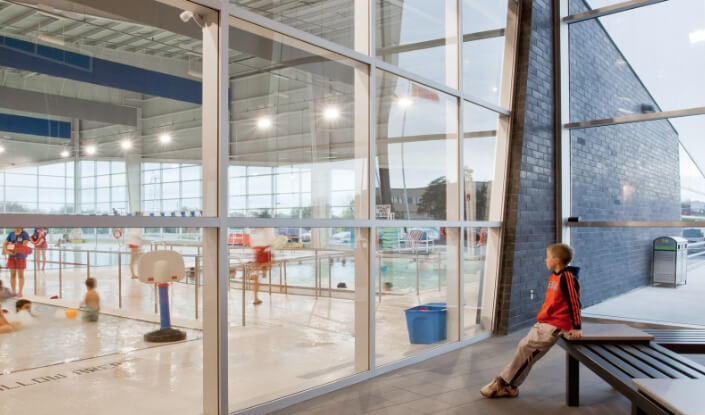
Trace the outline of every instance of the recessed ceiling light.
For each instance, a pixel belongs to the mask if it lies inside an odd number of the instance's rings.
[[[270,117],[266,116],[263,116],[257,119],[257,127],[262,130],[271,128],[272,124],[272,121]]]
[[[689,33],[689,39],[691,44],[693,44],[701,42],[705,42],[705,29],[700,29]]]
[[[66,158],[70,156],[70,152],[67,150],[63,150],[60,154],[62,158]]]
[[[0,146],[0,154],[4,153],[5,151],[5,147],[1,145]]]
[[[163,144],[167,144],[171,142],[172,141],[172,137],[168,134],[164,133],[166,134],[161,134],[159,137],[159,142]]]
[[[129,139],[125,139],[120,142],[120,145],[123,150],[127,150],[131,149],[133,145],[131,141]]]
[[[326,120],[330,120],[330,121],[338,119],[340,116],[340,111],[337,107],[333,106],[329,106],[324,110],[323,115]]]
[[[413,103],[413,101],[410,97],[404,96],[399,98],[398,98],[397,102],[400,107],[402,108],[406,108],[410,107]]]
[[[95,145],[88,145],[87,147],[86,145],[85,151],[87,155],[95,155],[97,151],[97,149]]]

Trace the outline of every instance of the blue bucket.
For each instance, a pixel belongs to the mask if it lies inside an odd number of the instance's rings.
[[[410,343],[415,344],[430,344],[440,342],[446,340],[447,336],[447,328],[446,324],[447,318],[446,303],[429,303],[413,307],[405,310],[406,320]]]

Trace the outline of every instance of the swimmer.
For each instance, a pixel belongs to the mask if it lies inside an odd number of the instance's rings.
[[[0,334],[13,332],[15,330],[20,327],[21,323],[17,322],[14,322],[10,323],[5,317],[3,312],[0,312]]]
[[[16,301],[15,308],[15,315],[13,319],[24,326],[30,326],[36,323],[37,316],[32,313],[32,304],[30,300],[25,299],[21,299]]]
[[[80,310],[84,312],[83,316],[83,320],[89,322],[97,322],[98,320],[100,308],[100,299],[99,295],[95,289],[96,285],[96,281],[95,278],[88,278],[85,282],[87,288],[87,292],[84,299]]]

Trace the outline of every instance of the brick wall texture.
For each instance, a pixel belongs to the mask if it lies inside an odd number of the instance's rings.
[[[518,63],[515,90],[508,196],[505,214],[505,238],[499,300],[499,332],[506,332],[532,324],[543,300],[548,276],[544,263],[545,247],[555,241],[554,206],[554,137],[552,0],[530,0],[522,2]],[[571,134],[572,216],[580,216],[582,221],[677,220],[680,214],[678,134],[667,120],[575,130]],[[624,115],[624,110],[639,114],[644,103],[658,109],[658,105],[598,21],[591,20],[571,25],[570,31],[570,53],[571,121],[595,119]],[[576,252],[574,264],[581,267],[582,298],[584,307],[649,283],[652,238],[674,232],[668,229],[614,228],[572,228],[571,242]],[[576,12],[587,9],[582,1],[572,0],[571,11]]]

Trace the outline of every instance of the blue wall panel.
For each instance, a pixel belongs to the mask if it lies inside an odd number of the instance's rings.
[[[0,131],[12,132],[13,133],[34,135],[58,138],[66,139],[70,139],[71,135],[71,124],[67,122],[30,117],[8,114],[0,114]]]
[[[110,87],[197,104],[201,104],[201,82],[97,58],[12,38],[0,36],[0,65],[28,71]]]

